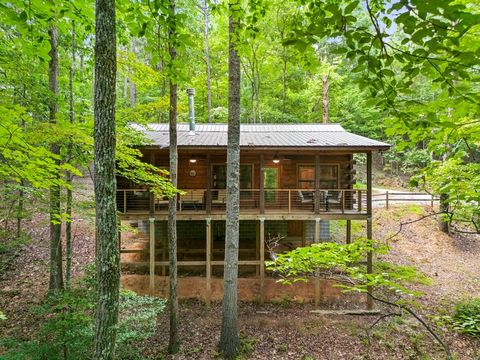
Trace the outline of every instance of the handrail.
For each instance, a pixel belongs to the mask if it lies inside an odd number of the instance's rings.
[[[332,212],[343,213],[348,212],[363,213],[366,208],[365,202],[367,198],[365,189],[340,189],[336,188],[326,189],[302,189],[298,188],[288,189],[263,189],[263,195],[261,189],[251,188],[241,188],[240,193],[240,210],[244,212],[263,213],[267,211],[274,213],[319,213]],[[190,211],[204,211],[208,213],[224,210],[226,203],[226,189],[200,189],[182,189],[183,193],[177,196],[179,212]],[[153,194],[147,189],[117,189],[117,207],[121,213],[149,211],[153,213],[167,209],[168,203],[162,198],[152,198]],[[211,197],[206,196],[208,191],[212,193]],[[263,197],[263,210],[261,206],[261,197]],[[208,204],[207,199],[211,200]],[[141,197],[138,193],[142,193]]]

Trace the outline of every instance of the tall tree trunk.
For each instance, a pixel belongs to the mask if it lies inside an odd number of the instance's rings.
[[[322,78],[323,88],[323,99],[322,97],[323,110],[322,117],[324,125],[325,124],[329,122],[329,74],[327,73],[325,74],[324,74]]]
[[[287,61],[288,63],[287,52],[285,45],[283,48],[282,64],[283,62],[282,71],[282,109],[284,113],[286,110],[286,98],[287,78]]]
[[[180,343],[178,332],[178,324],[179,314],[177,294],[177,243],[176,214],[177,196],[175,195],[169,199],[168,222],[168,241],[169,263],[169,307],[170,325],[168,353],[173,354],[178,352]],[[170,169],[170,179],[175,188],[177,185],[177,168],[178,164],[177,143],[177,84],[175,79],[170,78],[170,97],[169,120],[169,139]],[[176,35],[175,0],[170,0],[170,10],[172,15],[169,26],[169,51],[172,63],[176,58],[176,50],[174,46]]]
[[[63,288],[62,254],[61,231],[61,223],[60,216],[61,212],[60,205],[60,185],[52,185],[50,189],[50,270],[49,291],[54,293]],[[59,91],[58,78],[58,30],[55,26],[51,26],[49,30],[50,44],[51,48],[49,54],[50,59],[49,64],[49,89],[50,93],[49,108],[49,122],[55,125],[57,121],[58,105],[58,95]],[[60,151],[58,143],[53,142],[50,147],[50,151],[54,154],[59,155]],[[59,159],[56,163],[59,164]],[[59,174],[56,175],[59,179]]]
[[[448,234],[449,232],[449,223],[447,219],[449,212],[449,208],[448,195],[443,193],[440,196],[439,207],[439,211],[441,214],[438,221],[439,223],[439,227],[440,231],[441,231]]]
[[[21,179],[20,184],[20,188],[18,192],[18,196],[17,217],[17,222],[16,237],[19,238],[21,234],[21,225],[23,217],[24,199],[24,189],[25,183],[24,179]]]
[[[135,107],[136,103],[136,85],[132,79],[129,79],[130,91],[130,107]],[[135,39],[131,39],[130,47],[130,51],[135,55],[136,51],[134,40]]]
[[[240,59],[236,50],[237,42],[237,30],[239,26],[238,17],[238,2],[234,0],[229,3],[230,16],[229,21],[229,90],[228,113],[228,136],[227,159],[227,185],[226,234],[225,239],[224,284],[223,308],[220,345],[220,349],[227,358],[234,358],[238,352],[239,342],[237,323],[237,288],[238,266],[239,232],[239,190],[240,136]]]
[[[73,175],[67,171],[66,178],[68,186],[67,188],[66,205],[66,213],[68,218],[65,227],[66,255],[66,289],[70,288],[72,263],[72,191]],[[76,61],[75,26],[75,22],[72,20],[72,36],[71,51],[72,61],[69,73],[69,120],[72,125],[74,122],[75,114],[74,109],[73,86]],[[67,160],[69,163],[72,159],[73,144],[71,140],[67,149]]]
[[[119,251],[116,206],[115,152],[116,140],[115,117],[116,83],[116,35],[115,12],[115,0],[96,0],[96,11],[95,24],[96,28],[95,53],[94,120],[94,176],[96,211],[97,272],[98,284],[95,324],[95,348],[94,359],[114,359],[115,344],[118,318],[119,286]]]
[[[205,51],[206,73],[207,99],[207,107],[208,123],[212,122],[211,121],[211,73],[210,64],[209,41],[209,9],[207,0],[204,0],[203,13],[204,11],[204,24],[205,46]]]

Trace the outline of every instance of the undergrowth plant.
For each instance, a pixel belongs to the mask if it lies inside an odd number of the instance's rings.
[[[320,277],[326,279],[332,279],[337,281],[336,286],[342,288],[344,292],[354,292],[367,294],[372,299],[390,308],[391,312],[381,316],[374,324],[386,317],[398,317],[409,314],[422,324],[425,328],[445,350],[448,359],[452,358],[448,347],[435,332],[414,310],[417,305],[415,299],[420,293],[410,288],[408,284],[415,283],[429,284],[429,279],[425,276],[418,273],[414,267],[408,266],[402,266],[386,262],[375,262],[374,271],[370,273],[365,265],[365,260],[369,252],[376,254],[384,254],[388,253],[388,247],[373,240],[361,238],[349,244],[341,244],[330,242],[321,243],[295,249],[282,254],[278,254],[275,260],[267,264],[267,268],[280,276],[280,283],[291,284],[298,281],[308,281],[310,277]]]
[[[470,300],[459,303],[455,306],[454,314],[452,320],[453,325],[454,329],[462,333],[477,337],[480,337],[480,298],[475,298]]]
[[[35,315],[42,319],[42,325],[33,340],[26,341],[22,339],[12,338],[0,340],[0,347],[6,350],[2,358],[6,360],[19,360],[23,359],[40,360],[65,360],[88,359],[92,356],[91,352],[93,347],[96,282],[94,266],[90,265],[85,268],[85,275],[83,279],[77,286],[46,299],[44,303],[34,309]],[[136,345],[154,335],[156,327],[156,317],[164,310],[166,302],[162,299],[148,296],[142,296],[130,291],[122,290],[120,294],[119,319],[117,336],[116,359],[132,360],[143,359]]]

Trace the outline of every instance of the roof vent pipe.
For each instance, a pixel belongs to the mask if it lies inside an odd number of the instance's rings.
[[[194,100],[195,90],[193,89],[187,89],[188,98],[189,112],[189,135],[195,135],[195,121],[194,104]]]

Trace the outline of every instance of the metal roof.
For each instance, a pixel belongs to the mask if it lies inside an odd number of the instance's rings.
[[[340,148],[344,149],[355,148],[377,150],[385,150],[389,148],[389,144],[384,143],[345,131],[341,125],[337,124],[241,124],[240,146],[244,148],[326,148],[331,149]],[[178,147],[227,147],[227,124],[196,124],[194,133],[189,131],[189,124],[177,124]],[[144,133],[151,142],[149,145],[163,148],[169,146],[169,124],[150,124],[146,127],[135,124],[133,126]]]

